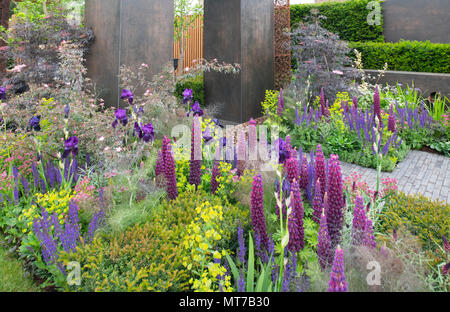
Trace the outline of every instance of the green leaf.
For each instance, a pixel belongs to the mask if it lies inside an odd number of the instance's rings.
[[[228,254],[229,253],[226,253],[226,257],[231,269],[235,282],[236,283],[238,283],[239,279],[239,272],[234,262]]]

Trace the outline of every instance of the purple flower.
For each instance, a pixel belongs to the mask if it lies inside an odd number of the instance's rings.
[[[299,170],[298,161],[296,157],[290,157],[290,158],[286,160],[284,164],[285,170],[287,172],[288,180],[291,184],[294,180],[298,180],[299,178]]]
[[[279,156],[279,162],[280,164],[284,163],[286,159],[290,157],[290,151],[287,149],[285,141],[281,138],[278,138],[275,143],[275,147],[277,143],[278,144]]]
[[[388,130],[393,133],[395,132],[396,126],[396,121],[393,109],[393,105],[391,104],[389,117],[388,122]]]
[[[139,122],[135,122],[133,132],[133,136],[137,136],[137,137],[142,139],[143,135],[143,132],[141,128],[138,123]]]
[[[78,138],[74,136],[75,137],[71,137],[65,141],[64,146],[65,144],[65,147],[62,157],[62,159],[66,159],[71,152],[73,156],[77,156],[78,152]]]
[[[442,235],[443,245],[444,245],[444,249],[446,252],[450,252],[450,245],[445,235]]]
[[[199,117],[195,116],[192,129],[191,152],[190,166],[189,183],[196,186],[197,189],[201,182],[202,151],[201,127]]]
[[[220,175],[219,164],[219,160],[216,158],[213,166],[211,180],[211,193],[214,194],[215,194],[219,186],[219,183],[218,178]]]
[[[120,99],[127,99],[129,103],[129,104],[133,104],[134,99],[134,95],[133,94],[130,90],[126,89],[123,89],[121,95]]]
[[[318,143],[317,148],[315,155],[315,181],[319,181],[320,179],[321,187],[321,192],[322,200],[326,190],[326,181],[325,162],[325,158],[320,143],[319,145]],[[317,221],[320,217],[320,211],[318,217]]]
[[[225,127],[221,124],[221,123],[219,119],[212,119],[212,123],[213,121],[216,125],[217,126],[223,128]]]
[[[239,135],[237,149],[237,172],[238,176],[242,176],[246,167],[247,153],[247,144],[246,140],[245,133],[244,131],[241,131]]]
[[[304,210],[300,190],[299,186],[296,180],[294,180],[292,185],[291,200],[292,213],[290,214],[288,222],[289,240],[288,247],[287,245],[288,250],[294,253],[298,252],[304,248],[304,230],[303,226]]]
[[[207,127],[203,133],[203,139],[205,140],[205,144],[209,143],[213,138],[211,135],[211,132],[208,125]]]
[[[323,201],[321,184],[321,180],[319,179],[318,179],[315,186],[314,190],[313,209],[313,220],[319,224],[320,220],[323,208]]]
[[[200,117],[204,115],[204,113],[202,109],[201,110],[200,105],[197,100],[192,106],[191,110],[188,113],[189,116],[190,112],[193,112],[193,116],[196,116]]]
[[[328,182],[328,210],[326,211],[328,226],[329,233],[333,248],[340,242],[341,232],[343,224],[343,210],[345,203],[343,199],[343,189],[342,176],[339,159],[337,155],[331,154],[329,163]]]
[[[308,185],[309,180],[308,175],[308,163],[306,153],[305,155],[304,153],[300,171],[300,182],[299,184],[301,189],[306,190]]]
[[[177,198],[178,194],[176,176],[175,167],[175,163],[172,152],[172,147],[170,143],[170,140],[166,135],[163,140],[163,151],[164,167],[165,175],[167,183],[167,191],[169,199],[173,200]]]
[[[268,248],[269,244],[268,238],[266,230],[266,225],[264,213],[264,194],[263,183],[261,174],[254,177],[252,185],[251,200],[251,219],[254,231],[260,235],[262,244],[266,248]]]
[[[7,95],[6,88],[2,86],[0,88],[0,100],[5,100],[7,99]]]
[[[328,292],[344,292],[348,291],[347,283],[344,272],[344,259],[343,252],[342,248],[338,245],[336,250],[332,268],[330,275],[330,278]]]
[[[37,115],[32,117],[29,122],[29,129],[32,130],[36,131],[40,131],[41,129],[40,125],[41,115]]]
[[[143,141],[147,143],[153,140],[155,136],[154,129],[152,123],[151,123],[144,125],[142,128],[142,133],[143,133],[142,137]]]
[[[379,93],[378,86],[376,86],[374,94],[374,103],[373,107],[374,111],[374,116],[377,116],[380,123],[382,122],[381,114],[380,97]]]
[[[358,108],[358,100],[357,96],[354,96],[353,99],[353,107],[356,111]]]
[[[326,216],[324,210],[323,210],[321,214],[319,230],[318,239],[317,252],[320,266],[324,271],[332,262],[332,248],[330,239],[328,231],[328,228]],[[325,194],[325,199],[327,197]]]
[[[127,111],[124,109],[118,108],[115,112],[115,119],[112,125],[114,129],[115,128],[116,128],[119,122],[124,126],[126,126],[128,122],[127,115]]]
[[[64,109],[64,118],[67,119],[69,118],[70,108],[69,104],[67,104]]]
[[[373,224],[371,220],[367,218],[366,217],[365,234],[363,244],[365,246],[374,248],[376,247],[376,243],[373,230]]]
[[[193,90],[191,89],[185,89],[182,95],[183,95],[183,104],[185,105],[191,101],[193,100]]]
[[[366,216],[363,198],[361,196],[357,196],[355,200],[355,206],[353,214],[354,215],[353,219],[352,236],[353,244],[356,245],[354,246],[363,244],[366,230]]]
[[[241,264],[245,265],[245,256],[246,252],[245,243],[243,232],[243,229],[240,221],[238,228],[238,234],[239,252],[239,258],[241,262]]]

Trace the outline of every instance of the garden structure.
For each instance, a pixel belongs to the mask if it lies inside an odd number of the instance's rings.
[[[361,57],[371,65],[386,60],[369,48],[376,44],[387,50],[382,26],[367,23],[367,0],[320,4],[320,13],[308,6],[291,6],[287,13],[289,0],[204,0],[205,57],[200,66],[175,76],[172,64],[174,13],[173,6],[187,4],[183,1],[78,0],[86,8],[86,25],[68,23],[67,1],[25,0],[16,3],[9,29],[0,31],[8,46],[0,48],[0,55],[8,59],[6,78],[0,82],[0,291],[140,292],[299,292],[297,300],[303,300],[302,292],[450,292],[450,112],[447,98],[428,98],[412,86],[374,84],[365,75]],[[428,62],[402,62],[404,54],[392,53],[389,62],[442,72],[450,62],[435,56],[447,53],[450,44],[392,43],[409,49],[409,58]],[[169,300],[164,303],[170,310],[182,309],[181,300]],[[290,18],[293,22],[288,39],[284,36]],[[205,102],[200,105],[197,95],[205,90]],[[276,77],[287,77],[275,91]],[[223,120],[239,123],[227,128]],[[89,74],[98,87],[93,88]],[[214,107],[223,105],[220,113]]]
[[[273,88],[274,83],[273,12],[274,4],[273,0],[232,0],[228,1],[212,0],[205,0],[204,27],[204,54],[206,59],[216,58],[224,62],[241,64],[241,72],[236,76],[225,75],[221,73],[209,72],[204,74],[205,94],[205,100],[210,104],[217,104],[222,108],[221,119],[241,123],[260,115],[259,103],[264,99],[264,90]]]
[[[149,64],[150,68],[149,76],[159,73],[166,64],[173,60],[173,40],[174,0],[168,0],[161,1],[155,0],[135,0],[131,1],[117,0],[106,1],[98,0],[86,0],[85,23],[95,32],[95,39],[87,58],[87,65],[90,76],[97,85],[107,106],[117,107],[119,103],[120,91],[120,82],[118,76],[121,65],[137,66],[144,62]]]

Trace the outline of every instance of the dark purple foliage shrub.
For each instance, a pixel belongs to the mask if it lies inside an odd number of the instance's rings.
[[[340,40],[338,36],[321,27],[319,20],[322,16],[314,16],[311,22],[304,24],[300,24],[291,32],[292,44],[292,54],[294,63],[296,67],[294,87],[298,90],[303,90],[307,89],[308,83],[307,79],[309,76],[311,80],[310,91],[312,94],[312,99],[319,95],[322,88],[324,89],[324,97],[333,103],[338,92],[345,92],[354,93],[354,88],[352,88],[352,81],[360,75],[356,69],[350,68],[351,61],[348,55],[351,50],[345,41]]]

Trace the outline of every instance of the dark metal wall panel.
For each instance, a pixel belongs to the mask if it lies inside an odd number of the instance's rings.
[[[242,46],[242,84],[244,87],[242,89],[242,122],[247,121],[252,117],[255,118],[261,116],[261,103],[264,99],[266,89],[273,89],[274,85],[274,57],[273,24],[273,9],[274,4],[273,0],[242,0],[242,20],[241,24],[242,34],[241,42]]]
[[[436,43],[450,43],[450,0],[388,0],[383,3],[384,33],[387,42],[397,42],[402,39],[424,41],[429,40]]]
[[[104,99],[107,106],[119,106],[119,81],[117,77],[119,73],[120,64],[133,66],[145,63],[150,66],[150,75],[158,74],[166,63],[172,62],[173,56],[173,34],[174,4],[173,0],[86,0],[85,22],[87,26],[93,28],[95,40],[91,48],[87,59],[88,69],[88,74],[102,91],[101,95]]]
[[[204,33],[204,55],[207,60],[216,58],[220,61],[231,63],[238,63],[242,66],[240,76],[227,76],[217,73],[205,73],[205,101],[208,105],[223,104],[223,109],[220,117],[225,120],[237,122],[243,122],[248,121],[250,117],[258,117],[261,113],[260,104],[264,97],[265,89],[273,89],[273,65],[274,61],[273,34],[273,0],[205,0]]]
[[[204,5],[204,58],[208,60],[217,59],[221,62],[241,64],[241,13],[240,0],[205,0]],[[218,106],[221,110],[220,117],[225,120],[236,121],[241,119],[241,74],[237,75],[226,75],[214,72],[208,72],[204,74],[205,92],[205,102],[209,105]]]
[[[97,88],[101,91],[101,95],[107,106],[117,106],[118,86],[118,80],[117,76],[118,72],[119,56],[120,28],[120,0],[108,0],[105,6],[106,1],[98,0],[87,0],[85,7],[85,22],[86,26],[92,28],[95,36],[95,40],[89,51],[87,58],[88,75],[92,78],[95,83]]]

